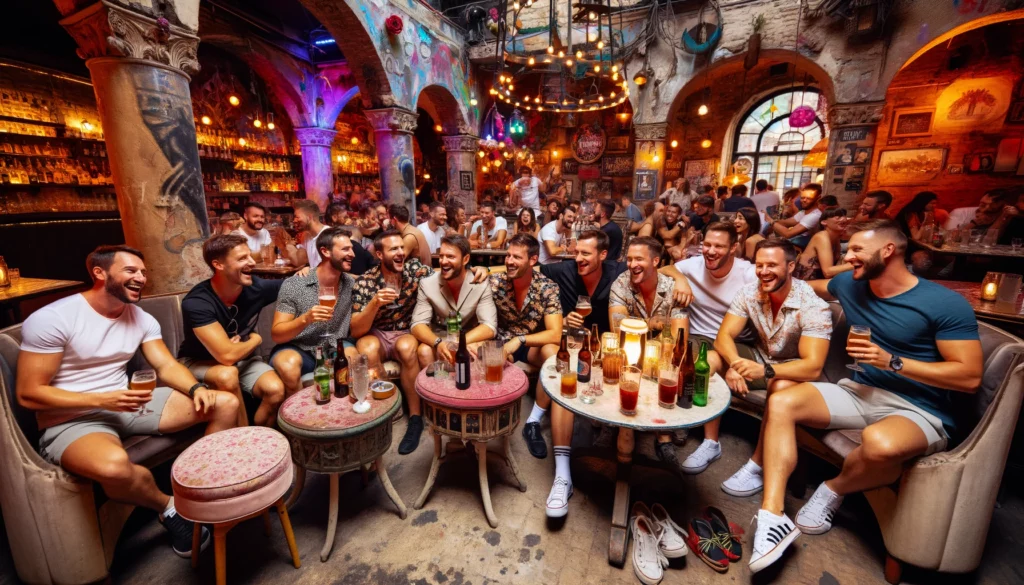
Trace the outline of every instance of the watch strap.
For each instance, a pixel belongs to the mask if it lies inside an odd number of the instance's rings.
[[[209,389],[203,382],[198,382],[191,387],[188,391],[189,398],[193,398],[196,391],[200,388],[204,388]]]
[[[441,337],[437,337],[434,342],[433,341],[432,347],[436,349],[441,342],[442,342],[442,338]]]

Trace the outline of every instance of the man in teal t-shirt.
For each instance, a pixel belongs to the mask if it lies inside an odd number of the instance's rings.
[[[983,356],[976,319],[970,306],[959,294],[909,273],[905,263],[907,240],[895,222],[885,219],[856,224],[845,259],[854,269],[830,280],[811,283],[817,293],[827,300],[839,300],[849,325],[870,327],[870,340],[832,340],[846,345],[848,354],[864,368],[835,384],[825,382],[803,383],[770,396],[764,429],[764,494],[750,564],[753,573],[775,562],[801,533],[822,534],[830,529],[832,518],[846,494],[890,484],[898,479],[907,460],[945,449],[949,435],[955,426],[951,402],[952,392],[974,393],[981,381]],[[839,476],[821,484],[792,522],[783,512],[785,484],[796,463],[795,426],[836,429],[863,429],[861,445],[847,456]]]

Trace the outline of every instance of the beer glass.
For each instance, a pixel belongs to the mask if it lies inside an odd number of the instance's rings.
[[[620,371],[624,364],[625,358],[623,351],[617,347],[604,350],[602,360],[603,382],[612,385],[616,385],[619,383]]]
[[[660,407],[670,409],[675,407],[678,390],[678,380],[679,368],[672,365],[671,361],[662,361],[660,368],[660,375],[658,379],[658,403]]]
[[[400,295],[401,285],[401,274],[395,279],[384,278],[385,282],[385,289],[389,289],[395,292],[396,295]],[[399,309],[400,305],[397,303],[397,296],[396,299],[385,307],[389,309]]]
[[[560,391],[562,397],[571,399],[576,397],[577,391],[577,373],[575,369],[571,367],[563,369],[560,374]]]
[[[134,390],[150,390],[150,401],[152,398],[152,391],[155,390],[157,378],[155,371],[150,369],[137,371],[132,376],[129,385],[129,389]],[[144,404],[140,409],[136,411],[136,415],[141,416],[154,412]]]
[[[584,318],[585,318],[591,314],[592,310],[591,300],[589,296],[585,295],[579,295],[577,301],[575,312]]]
[[[503,346],[497,341],[486,341],[481,348],[482,359],[485,369],[484,382],[490,384],[501,384],[503,380],[504,358],[504,353]]]
[[[625,415],[634,417],[637,413],[637,408],[642,372],[640,368],[633,366],[626,366],[621,369],[619,386],[620,412]]]
[[[332,285],[327,285],[320,283],[318,294],[319,305],[331,308],[333,310],[337,302],[336,293],[336,287]]]
[[[870,341],[871,337],[871,329],[867,326],[854,325],[850,327],[847,343],[854,340],[859,340]],[[855,371],[865,372],[866,371],[858,362],[855,358],[854,364],[847,364],[846,367]]]

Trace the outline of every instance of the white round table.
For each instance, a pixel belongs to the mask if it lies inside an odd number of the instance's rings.
[[[688,409],[677,407],[668,409],[658,406],[657,382],[642,378],[636,416],[627,416],[620,412],[618,386],[603,385],[603,395],[596,397],[594,404],[586,404],[580,400],[582,383],[575,398],[566,398],[561,395],[559,375],[552,372],[556,357],[552,356],[545,363],[540,374],[541,385],[554,402],[577,415],[611,426],[618,427],[617,454],[618,463],[609,547],[609,562],[617,566],[623,566],[626,554],[630,497],[630,479],[636,431],[666,432],[678,429],[696,427],[722,416],[731,402],[731,393],[725,381],[715,373],[710,380],[707,405],[703,407],[693,406]]]

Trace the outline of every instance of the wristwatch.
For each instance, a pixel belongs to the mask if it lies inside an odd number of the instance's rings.
[[[516,337],[520,343],[521,347],[526,345],[526,336],[524,335],[520,335]]]
[[[901,358],[895,355],[890,358],[889,366],[893,371],[900,372],[903,368],[903,362]]]
[[[436,349],[438,345],[442,342],[442,338],[438,337],[437,337],[433,343],[432,346],[435,350]]]
[[[196,391],[200,388],[210,389],[203,383],[199,382],[191,387],[188,391],[189,398],[193,398]]]
[[[765,373],[764,377],[766,381],[772,380],[776,375],[776,374],[771,364],[766,364],[764,368],[765,369]]]

